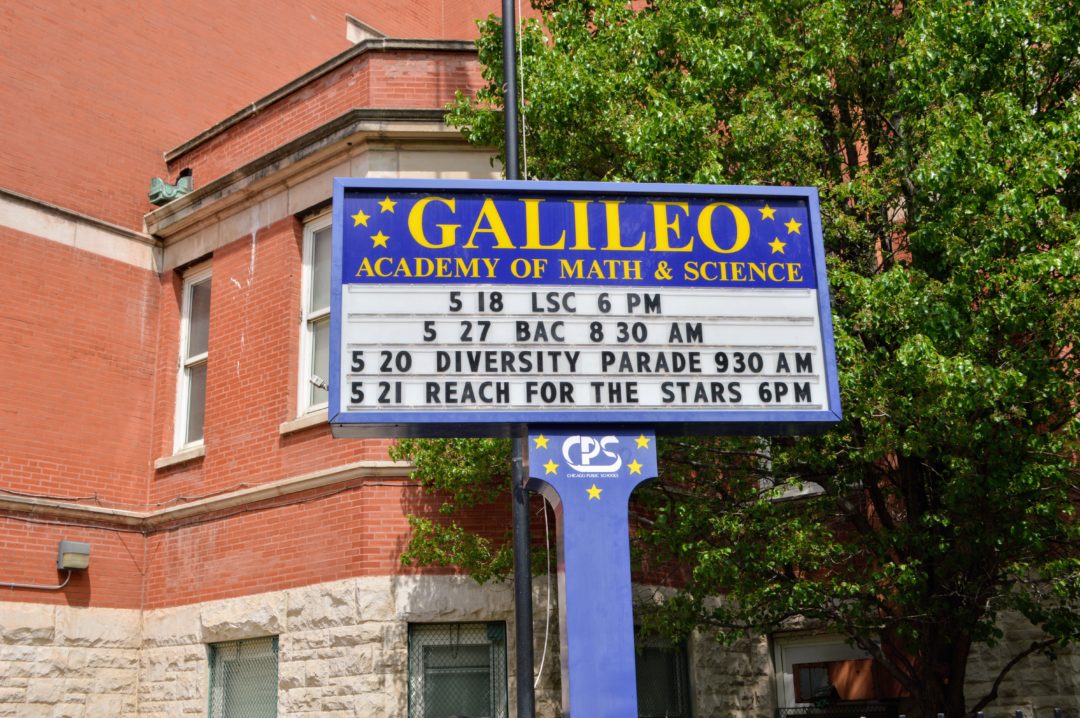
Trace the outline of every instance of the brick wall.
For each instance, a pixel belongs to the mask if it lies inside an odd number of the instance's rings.
[[[385,459],[386,441],[333,441],[327,425],[283,435],[279,431],[280,423],[296,418],[297,393],[302,226],[291,217],[239,239],[213,252],[205,434],[206,458],[158,471],[150,481],[149,502],[151,508],[170,504],[184,497],[203,496],[366,459]],[[157,456],[172,455],[176,384],[176,361],[179,331],[181,272],[167,272],[162,278],[161,358],[154,425]]]
[[[172,455],[183,268],[156,276],[152,272],[11,230],[0,230],[6,257],[16,269],[0,278],[0,361],[5,385],[0,420],[0,490],[99,507],[155,511],[210,496],[365,460],[386,460],[386,440],[333,440],[325,424],[282,434],[281,423],[297,418],[299,320],[302,225],[290,217],[236,238],[207,256],[213,271],[204,456],[155,471],[154,460]],[[15,43],[0,61],[12,80],[0,96],[16,90],[21,97],[0,105],[0,120],[13,131],[0,141],[0,185],[127,226],[140,226],[149,174],[165,174],[160,153],[344,49],[344,12],[330,0],[275,11],[273,22],[259,22],[258,7],[154,6],[136,21],[112,6],[55,8],[49,17],[22,1],[0,13],[0,26]],[[408,537],[406,512],[435,510],[402,476],[380,483],[369,478],[166,526],[122,531],[93,519],[70,521],[21,513],[0,517],[0,544],[7,558],[0,582],[58,584],[54,550],[61,537],[92,543],[91,568],[58,593],[18,589],[4,596],[13,601],[135,608],[182,604],[357,576],[404,573],[398,559]],[[475,86],[480,76],[472,52],[454,49],[364,53],[178,159],[174,168],[193,166],[200,185],[358,106],[440,108],[458,88]],[[365,6],[373,14],[383,7],[401,34],[453,37],[473,34],[470,13],[493,2],[459,3],[447,14],[439,2],[386,2]],[[476,513],[472,524],[502,533],[507,511],[502,507]],[[25,117],[48,117],[48,133]],[[333,41],[324,38],[333,16]]]
[[[141,534],[77,525],[57,525],[44,519],[21,518],[0,518],[0,555],[4,556],[0,568],[0,582],[56,586],[64,581],[66,572],[56,569],[57,549],[60,540],[87,542],[91,545],[90,568],[85,571],[72,571],[68,585],[62,590],[16,589],[4,587],[0,591],[0,600],[83,607],[90,606],[102,608],[138,608],[142,601],[145,541]]]
[[[476,33],[474,19],[499,10],[497,0],[373,0],[359,4],[345,0],[308,0],[303,3],[214,2],[207,0],[172,3],[157,0],[141,6],[136,14],[125,3],[95,1],[40,4],[27,0],[8,0],[0,10],[0,34],[4,39],[4,52],[0,53],[0,127],[0,186],[124,226],[140,229],[142,215],[151,208],[146,199],[150,177],[167,174],[162,154],[347,48],[346,12],[393,37],[472,39]]]
[[[344,485],[318,489],[208,517],[149,536],[147,547],[145,609],[152,609],[255,594],[355,577],[453,573],[447,570],[418,569],[402,566],[399,558],[409,539],[408,513],[434,515],[436,505],[409,481],[391,480],[360,480]],[[473,511],[462,521],[469,529],[483,531],[493,537],[502,536],[509,519],[509,496],[503,502]]]
[[[19,232],[0,228],[0,237],[7,265],[15,269],[0,273],[0,295],[4,300],[0,318],[0,365],[3,369],[3,390],[0,394],[0,475],[4,489],[41,495],[92,497],[96,505],[120,508],[142,507],[146,494],[146,476],[151,457],[150,438],[158,331],[158,280],[151,272]]]
[[[165,174],[161,153],[346,47],[344,14],[349,3],[334,0],[277,6],[274,22],[261,22],[258,3],[153,2],[134,13],[122,2],[54,3],[46,7],[28,0],[11,0],[0,14],[0,33],[5,39],[5,51],[0,58],[0,73],[5,79],[0,95],[0,123],[5,129],[0,156],[0,186],[132,228],[141,228],[141,216],[151,208],[146,199],[151,176]]]
[[[354,108],[375,108],[442,109],[453,97],[456,90],[473,91],[481,82],[479,66],[472,51],[386,51],[372,50],[360,54],[344,64],[170,161],[170,172],[176,174],[183,168],[191,168],[197,185],[203,185],[228,173],[269,151],[318,127]]]
[[[387,440],[333,439],[326,423],[282,435],[279,425],[297,417],[300,282],[303,226],[290,217],[239,238],[213,252],[204,457],[154,472],[150,481],[148,509],[179,505],[196,498],[266,483],[364,460],[387,460]],[[366,479],[269,501],[150,535],[148,542],[146,607],[159,607],[237,596],[359,576],[413,572],[400,566],[399,557],[408,539],[407,513],[434,514],[436,505],[402,477],[385,481]],[[160,457],[171,455],[182,271],[166,273],[161,280],[161,350],[154,444]],[[507,524],[508,506],[477,511],[469,520],[472,527],[501,533]]]

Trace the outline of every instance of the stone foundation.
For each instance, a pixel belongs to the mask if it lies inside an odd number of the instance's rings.
[[[148,611],[145,618],[141,662],[143,679],[139,687],[139,715],[148,718],[205,713],[207,703],[208,643],[279,635],[279,714],[283,716],[369,716],[373,718],[390,718],[407,715],[406,697],[408,626],[410,622],[490,620],[512,621],[512,595],[506,587],[480,587],[468,579],[452,577],[384,577],[355,579],[190,606]],[[511,633],[507,652],[512,656],[513,640]]]
[[[690,642],[691,681],[694,697],[694,716],[721,716],[733,718],[772,718],[776,704],[773,673],[768,642],[764,637],[751,640],[741,640],[730,646],[725,646],[708,637],[695,635]]]
[[[1011,670],[998,690],[998,698],[984,711],[990,716],[1012,716],[1018,709],[1027,718],[1052,718],[1055,707],[1063,709],[1067,718],[1080,717],[1080,653],[1074,648],[1059,653],[1054,661],[1043,655],[1030,655]],[[989,691],[1004,662],[1003,655],[1012,655],[1038,639],[1039,633],[1022,619],[1014,615],[1004,617],[999,625],[1005,633],[1001,643],[1008,653],[983,646],[976,646],[969,660],[965,694],[969,703],[973,703]]]
[[[137,610],[99,609],[17,603],[0,603],[0,716],[67,718],[125,717],[138,715],[137,704],[141,618]]]
[[[360,578],[226,600],[148,611],[70,607],[0,602],[0,716],[69,718],[106,716],[160,718],[207,715],[210,643],[275,635],[279,637],[279,716],[395,718],[407,715],[408,625],[413,622],[506,621],[510,716],[516,715],[512,590],[508,584],[479,587],[471,579],[443,576]],[[763,637],[726,647],[701,634],[688,642],[695,717],[771,718],[776,705],[776,687],[769,640]],[[993,718],[1021,710],[1027,718],[1050,718],[1054,707],[1062,707],[1070,718],[1080,715],[1080,654],[1073,651],[1052,662],[1034,655],[1018,666],[1001,688],[999,698],[986,712]],[[538,671],[543,656],[542,680],[537,688],[537,715],[541,718],[560,716],[557,606],[552,606],[547,653],[544,657],[545,584],[539,579],[534,586],[535,660]],[[967,695],[971,702],[988,688],[1002,660],[987,649],[972,656]],[[1032,640],[1019,621],[1005,621],[1006,646],[1010,651]]]

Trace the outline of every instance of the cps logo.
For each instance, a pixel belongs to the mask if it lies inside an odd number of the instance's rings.
[[[575,435],[567,438],[562,444],[562,455],[568,465],[579,472],[588,473],[608,473],[617,471],[622,465],[622,458],[608,448],[618,444],[618,438],[610,435],[599,438],[589,436]]]

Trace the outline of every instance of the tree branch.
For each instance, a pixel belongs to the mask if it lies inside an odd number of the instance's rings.
[[[1056,643],[1056,639],[1045,639],[1033,643],[1006,663],[996,678],[989,692],[975,704],[975,706],[968,712],[976,713],[998,697],[998,690],[1005,677],[1011,670],[1014,667],[1031,654],[1044,650]]]

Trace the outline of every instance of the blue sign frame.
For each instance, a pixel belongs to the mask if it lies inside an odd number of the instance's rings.
[[[651,425],[661,434],[790,434],[823,431],[841,419],[839,391],[818,196],[816,188],[703,185],[449,180],[338,179],[334,179],[332,249],[329,419],[337,436],[496,436],[521,435],[531,423],[572,427],[600,422],[610,425]],[[713,206],[711,219],[718,228],[725,222],[738,224],[738,212],[715,206],[743,208],[774,205],[799,208],[805,222],[790,221],[809,228],[809,242],[804,245],[805,259],[813,270],[794,277],[796,287],[817,289],[817,315],[821,333],[822,376],[828,409],[696,409],[644,410],[625,405],[608,410],[574,408],[500,409],[496,408],[411,410],[347,411],[341,405],[342,349],[342,294],[345,283],[423,284],[416,277],[360,275],[353,268],[359,261],[355,245],[345,246],[346,222],[369,216],[357,203],[385,194],[387,198],[409,194],[416,203],[420,195],[457,198],[461,203],[493,200],[520,203],[531,197],[536,203],[524,207],[542,222],[547,207],[581,198],[596,199],[609,207],[589,208],[593,213],[611,210],[610,205],[651,205],[667,205],[665,218],[677,225],[680,216],[689,227],[693,210]],[[598,282],[583,276],[581,282],[611,286],[660,286],[653,277],[665,255],[656,246],[647,258],[633,239],[637,225],[624,233],[623,246],[616,247],[618,257],[641,256],[644,269],[641,278],[609,278]],[[449,223],[437,214],[451,212],[446,201],[431,201],[430,214],[414,227],[431,247],[440,243],[439,228]],[[533,236],[533,250],[520,246],[506,256],[529,258],[566,256],[553,248],[555,236]],[[477,219],[473,235],[482,224],[486,243],[501,242],[495,221]],[[685,252],[686,232],[680,239],[677,228],[664,242],[668,254]],[[528,232],[507,217],[505,233]],[[731,251],[725,240],[710,237],[714,250]],[[497,283],[530,283],[509,275],[492,278]],[[736,286],[719,278],[709,286]],[[605,247],[587,247],[603,256]],[[656,220],[656,233],[663,232],[661,220]],[[342,276],[347,262],[350,276]],[[463,280],[450,278],[440,283]]]

